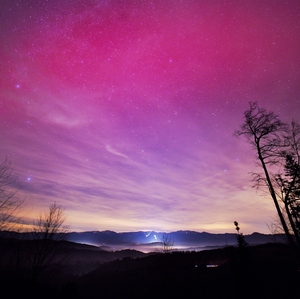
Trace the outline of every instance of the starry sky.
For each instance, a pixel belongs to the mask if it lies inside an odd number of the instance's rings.
[[[249,101],[257,101],[259,106],[275,111],[285,121],[300,118],[300,2],[292,0],[283,1],[264,0],[214,0],[210,1],[182,0],[163,1],[159,0],[0,0],[0,158],[11,160],[17,182],[14,187],[19,188],[19,197],[24,198],[23,221],[27,225],[52,203],[56,202],[64,207],[71,231],[100,230],[131,231],[140,230],[172,231],[179,230],[207,231],[213,233],[234,232],[233,220],[241,223],[241,231],[245,233],[259,232],[270,233],[267,225],[274,220],[276,213],[271,200],[261,193],[252,188],[250,172],[256,170],[255,155],[245,140],[234,137],[234,132],[243,121],[243,113],[249,106]]]

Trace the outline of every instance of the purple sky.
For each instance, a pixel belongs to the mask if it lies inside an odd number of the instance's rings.
[[[244,139],[237,139],[232,135],[242,121],[243,111],[247,109],[249,101],[257,101],[260,106],[275,111],[285,121],[300,118],[300,1],[247,1],[211,1],[181,0],[167,1],[125,0],[121,1],[71,0],[32,1],[2,0],[0,6],[1,65],[0,70],[0,138],[0,159],[8,157],[18,178],[19,196],[25,197],[24,218],[29,222],[55,201],[64,207],[72,230],[111,230],[120,231],[147,230],[170,231],[187,229],[212,232],[234,232],[233,220],[239,221],[243,233],[270,232],[267,226],[277,216],[271,200],[252,189],[250,172],[255,170],[255,157]]]

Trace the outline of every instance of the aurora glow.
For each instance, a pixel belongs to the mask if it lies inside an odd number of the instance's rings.
[[[73,0],[30,1],[4,0],[0,5],[1,62],[0,75],[0,112],[1,160],[8,156],[18,177],[19,195],[26,198],[25,217],[28,222],[55,200],[65,207],[72,230],[109,230],[122,231],[145,230],[170,231],[184,229],[213,232],[234,232],[233,221],[238,219],[245,234],[255,231],[268,232],[267,224],[276,216],[272,202],[251,188],[250,173],[255,169],[255,157],[244,140],[235,139],[233,132],[242,121],[242,112],[248,108],[248,101],[257,101],[260,106],[273,110],[284,120],[300,118],[300,3],[296,1],[223,1],[193,1]]]

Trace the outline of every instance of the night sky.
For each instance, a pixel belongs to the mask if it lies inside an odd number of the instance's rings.
[[[7,155],[13,166],[20,197],[25,199],[23,221],[28,224],[52,203],[56,202],[64,207],[72,231],[111,230],[120,231],[153,230],[161,231],[190,230],[213,232],[235,232],[233,221],[241,222],[241,232],[250,233],[255,231],[271,233],[267,226],[277,214],[270,198],[252,188],[250,172],[256,170],[254,153],[243,138],[237,139],[233,134],[243,121],[243,113],[249,106],[249,101],[257,101],[259,106],[275,111],[285,121],[300,120],[300,1],[248,0],[233,1],[159,0],[50,0],[0,0],[0,65],[0,158],[2,162]]]

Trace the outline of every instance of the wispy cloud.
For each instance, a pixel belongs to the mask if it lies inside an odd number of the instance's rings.
[[[105,147],[108,152],[118,156],[122,157],[126,159],[128,159],[128,157],[115,149],[110,145],[108,144],[106,145],[105,146]]]

